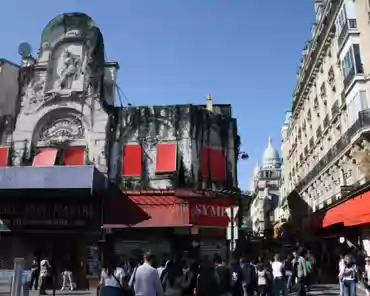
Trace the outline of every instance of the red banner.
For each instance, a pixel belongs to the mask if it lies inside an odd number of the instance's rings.
[[[227,216],[226,209],[229,207],[223,203],[190,203],[190,224],[195,226],[216,227],[221,227],[226,228],[230,220],[231,219]]]

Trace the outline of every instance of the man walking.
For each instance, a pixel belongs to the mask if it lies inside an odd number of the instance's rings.
[[[297,296],[306,296],[305,285],[306,278],[308,273],[307,272],[307,267],[306,262],[303,256],[302,257],[302,253],[294,252],[294,256],[296,260],[297,264],[296,270],[297,282]]]
[[[152,254],[148,252],[144,254],[144,263],[138,267],[133,273],[130,280],[129,285],[134,291],[135,296],[163,296],[163,290],[157,270],[152,266],[153,262],[154,262],[154,258]]]

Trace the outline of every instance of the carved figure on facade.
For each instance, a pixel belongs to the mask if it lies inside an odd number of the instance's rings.
[[[43,80],[31,80],[31,81],[28,85],[25,90],[25,94],[22,100],[23,106],[25,107],[25,111],[26,113],[30,113],[39,107],[44,101],[44,92],[45,81]]]
[[[50,125],[49,125],[42,130],[40,134],[40,141],[51,142],[56,142],[61,143],[67,141],[76,141],[74,140],[84,139],[85,135],[85,130],[81,122],[78,118],[62,118],[55,121]]]
[[[65,89],[71,89],[73,81],[77,80],[81,73],[81,56],[74,54],[67,49],[63,52],[62,58],[63,60],[63,64],[61,72],[59,74],[59,78],[57,81],[57,88],[62,90]]]

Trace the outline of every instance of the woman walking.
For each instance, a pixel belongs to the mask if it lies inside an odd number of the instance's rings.
[[[356,296],[357,294],[356,290],[357,274],[357,266],[353,263],[352,256],[347,254],[344,258],[344,265],[341,271],[340,272],[339,277],[343,282],[344,295],[347,296]]]
[[[262,261],[262,259],[257,265],[256,269],[257,277],[257,295],[260,296],[266,296],[267,294],[268,289],[267,274],[267,270],[264,265]]]

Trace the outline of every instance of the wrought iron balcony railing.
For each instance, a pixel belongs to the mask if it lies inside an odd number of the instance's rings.
[[[302,181],[297,184],[295,190],[299,192],[307,185],[317,176],[321,173],[324,168],[343,152],[346,147],[350,144],[353,137],[357,134],[364,128],[370,128],[370,109],[359,112],[358,119],[354,123],[342,136],[332,147],[326,154],[315,166],[302,180]]]
[[[338,46],[341,47],[349,32],[350,32],[357,29],[357,20],[355,19],[348,19],[348,20],[344,25],[342,28],[340,33],[338,37]]]

